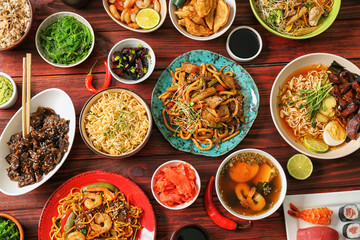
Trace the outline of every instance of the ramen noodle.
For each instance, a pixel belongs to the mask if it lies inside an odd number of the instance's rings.
[[[119,92],[104,92],[100,98],[91,106],[90,110],[85,119],[85,129],[92,144],[100,151],[112,155],[120,155],[131,151],[137,148],[144,140],[149,128],[149,117],[144,106],[129,93],[125,91]]]
[[[290,131],[295,137],[300,139],[306,135],[310,135],[313,137],[322,139],[322,134],[326,125],[324,122],[320,122],[317,118],[309,119],[309,107],[306,103],[306,99],[299,99],[302,92],[315,89],[319,81],[325,81],[327,78],[327,70],[321,66],[314,66],[299,73],[295,74],[286,81],[280,90],[279,99],[279,113],[280,117],[290,129]]]

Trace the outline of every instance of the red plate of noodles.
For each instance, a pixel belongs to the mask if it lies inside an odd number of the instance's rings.
[[[152,205],[147,197],[140,187],[126,177],[115,173],[104,171],[90,171],[78,175],[71,178],[61,185],[50,197],[44,207],[40,218],[38,230],[38,239],[50,239],[50,232],[53,225],[53,220],[51,219],[58,217],[58,209],[59,201],[69,195],[73,188],[81,189],[81,188],[94,183],[103,182],[112,184],[118,188],[119,192],[122,192],[128,200],[130,204],[143,210],[140,216],[141,229],[136,232],[136,239],[147,240],[151,240],[155,239],[156,233],[156,221]],[[123,238],[126,239],[133,239],[132,238]]]

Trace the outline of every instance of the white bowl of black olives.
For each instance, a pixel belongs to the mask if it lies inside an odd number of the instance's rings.
[[[114,46],[110,51],[108,57],[108,64],[109,70],[114,78],[119,81],[126,84],[136,84],[141,82],[145,80],[150,77],[155,67],[155,63],[156,61],[154,52],[150,45],[143,41],[139,39],[133,38],[129,38],[121,41],[114,45]]]

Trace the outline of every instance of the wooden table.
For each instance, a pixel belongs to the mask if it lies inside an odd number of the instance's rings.
[[[26,239],[37,239],[37,227],[42,209],[49,196],[66,180],[78,174],[92,170],[106,170],[118,173],[131,179],[143,189],[151,201],[156,215],[157,225],[157,239],[169,239],[172,233],[178,226],[189,223],[199,223],[209,231],[212,239],[286,239],[284,216],[282,208],[266,219],[256,221],[251,229],[237,232],[222,229],[213,223],[205,212],[203,201],[204,189],[210,177],[215,174],[218,167],[225,156],[212,158],[190,154],[176,150],[167,142],[154,125],[150,140],[144,148],[136,155],[126,159],[118,160],[105,159],[89,150],[83,142],[77,129],[74,144],[66,161],[58,172],[47,182],[37,189],[25,195],[12,197],[0,193],[0,211],[12,214],[22,223],[25,231]],[[0,71],[12,75],[21,93],[22,65],[22,57],[28,52],[33,54],[32,75],[32,96],[48,88],[59,88],[67,92],[72,99],[78,117],[85,101],[92,95],[86,89],[84,83],[85,76],[96,59],[101,62],[105,60],[111,47],[120,40],[131,37],[140,38],[151,45],[156,55],[156,68],[150,79],[138,85],[126,85],[113,80],[110,86],[121,86],[134,90],[143,96],[150,105],[151,92],[161,72],[178,56],[187,51],[198,49],[210,50],[228,57],[225,47],[227,33],[215,40],[204,42],[196,41],[186,38],[175,29],[168,16],[161,29],[149,34],[141,34],[126,30],[115,23],[106,13],[100,0],[90,2],[86,9],[76,10],[65,5],[59,0],[31,0],[35,9],[34,20],[30,33],[24,43],[14,50],[0,53]],[[259,24],[252,13],[248,0],[237,0],[237,11],[236,18],[230,30],[237,26],[246,25],[253,27],[261,34],[264,44],[262,52],[258,58],[242,65],[252,76],[259,90],[261,102],[257,118],[249,133],[234,150],[252,147],[264,150],[277,158],[285,170],[287,159],[297,152],[282,139],[271,120],[269,104],[270,89],[275,78],[284,65],[295,58],[313,52],[325,52],[339,55],[348,59],[360,67],[360,5],[358,0],[343,0],[340,12],[336,20],[328,30],[315,38],[298,41],[281,38],[270,33]],[[89,59],[79,66],[67,69],[53,67],[45,62],[38,54],[35,48],[34,36],[38,26],[44,18],[58,11],[75,11],[87,19],[94,28],[96,39],[95,48]],[[200,196],[192,206],[185,210],[171,211],[160,206],[153,198],[150,187],[150,179],[155,169],[164,162],[173,159],[181,159],[191,163],[199,172],[202,182]],[[311,177],[305,181],[297,181],[288,175],[288,194],[297,194],[340,191],[345,190],[355,190],[360,188],[360,163],[360,151],[338,160],[323,160],[313,159],[314,171]],[[10,118],[21,106],[21,95],[14,106],[7,110],[0,110],[0,131],[2,132]],[[94,78],[99,80],[100,87],[105,74],[103,64],[98,64],[94,70]],[[214,193],[215,203],[221,213],[230,218],[234,219],[219,203]]]

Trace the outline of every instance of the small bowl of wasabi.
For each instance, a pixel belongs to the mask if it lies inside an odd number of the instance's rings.
[[[17,88],[15,83],[13,79],[8,75],[2,72],[0,72],[0,109],[7,109],[14,105],[14,104],[17,100],[18,96]]]

